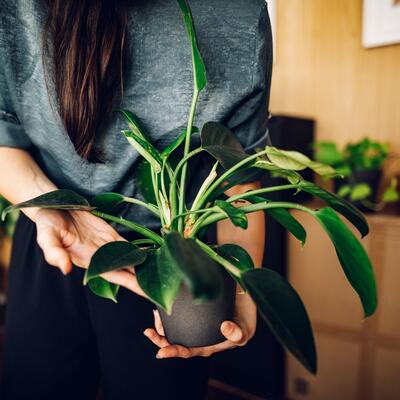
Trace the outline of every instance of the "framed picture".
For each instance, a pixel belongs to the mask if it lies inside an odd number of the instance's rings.
[[[375,47],[393,44],[400,43],[400,0],[364,0],[363,21],[363,46],[367,48]]]

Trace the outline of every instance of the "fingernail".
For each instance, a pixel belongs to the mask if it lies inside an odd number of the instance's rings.
[[[157,352],[156,357],[157,359],[161,359],[164,357],[161,357]]]
[[[243,333],[239,330],[235,330],[232,335],[231,338],[232,341],[240,341],[243,337]]]

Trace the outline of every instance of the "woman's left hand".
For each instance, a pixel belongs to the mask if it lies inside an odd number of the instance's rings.
[[[189,358],[198,356],[207,357],[215,353],[234,348],[239,346],[243,346],[254,336],[257,318],[255,305],[248,294],[242,292],[241,288],[238,285],[238,292],[236,296],[235,321],[224,321],[220,327],[222,335],[227,339],[219,344],[203,347],[197,347],[189,348],[179,345],[174,345],[170,344],[165,336],[164,331],[158,311],[154,311],[155,328],[149,328],[144,331],[144,335],[152,341],[159,349],[156,357],[160,359],[177,357],[180,358]]]

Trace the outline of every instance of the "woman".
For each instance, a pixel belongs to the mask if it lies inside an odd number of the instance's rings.
[[[174,0],[146,0],[110,2],[102,0],[65,1],[61,0],[0,0],[0,192],[14,204],[58,188],[69,188],[87,196],[114,190],[134,197],[138,189],[133,178],[139,157],[120,133],[125,124],[112,110],[122,105],[139,116],[156,146],[162,148],[177,136],[186,120],[192,85],[190,50],[179,10]],[[152,329],[152,305],[143,296],[133,272],[113,271],[103,277],[128,289],[120,292],[118,305],[94,296],[82,284],[83,271],[98,246],[127,236],[89,213],[26,209],[20,219],[16,230],[10,270],[5,350],[1,399],[94,399],[100,382],[105,399],[203,399],[208,375],[208,357],[213,353],[245,344],[254,335],[256,320],[255,307],[247,295],[237,295],[237,320],[222,323],[221,330],[227,340],[215,346],[191,349],[170,345],[165,337],[157,314]],[[271,36],[265,2],[261,0],[231,0],[228,5],[218,0],[190,0],[210,84],[202,96],[196,121],[198,127],[208,120],[222,121],[232,129],[249,151],[264,144],[271,71]],[[252,214],[246,235],[226,223],[218,227],[218,242],[235,242],[247,248],[257,263],[261,265],[264,239],[264,219]],[[156,229],[154,221],[142,210],[126,209],[125,216]],[[257,181],[231,189],[237,192],[257,186]]]

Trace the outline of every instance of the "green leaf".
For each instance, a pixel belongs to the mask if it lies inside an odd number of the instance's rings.
[[[93,209],[86,199],[78,194],[70,190],[65,189],[61,189],[50,192],[32,199],[15,205],[10,206],[5,209],[2,214],[2,218],[4,221],[5,216],[12,211],[24,208],[28,208],[33,207],[50,209],[71,210],[84,210],[89,211]]]
[[[355,185],[351,188],[350,197],[351,201],[357,201],[362,200],[367,198],[371,195],[372,191],[370,185],[369,185],[365,183],[360,183]]]
[[[100,277],[92,279],[91,279],[88,284],[89,287],[92,292],[98,296],[104,298],[111,300],[117,303],[117,296],[120,286],[111,283],[107,281]]]
[[[274,219],[286,229],[296,238],[304,245],[306,240],[307,234],[304,228],[293,216],[289,211],[283,208],[276,208],[274,209],[265,209],[265,213],[266,212]],[[246,200],[254,204],[266,202],[272,202],[264,197],[252,195],[254,196],[246,196]]]
[[[136,183],[143,198],[149,203],[153,204],[157,204],[156,196],[155,195],[154,188],[152,183],[151,168],[150,164],[146,160],[142,159],[138,164],[135,173]]]
[[[341,186],[337,193],[338,196],[344,198],[342,197],[346,197],[350,194],[351,190],[351,186],[349,185],[344,185],[342,186]]]
[[[243,211],[239,208],[233,206],[229,203],[225,201],[221,200],[216,200],[215,202],[215,206],[225,214],[233,224],[234,225],[239,227],[243,229],[247,229],[248,225],[248,222],[247,217],[244,211]]]
[[[201,142],[202,148],[215,158],[225,169],[229,169],[241,161],[250,156],[245,152],[241,144],[235,135],[228,129],[219,123],[213,122],[208,122],[203,127],[201,134]]]
[[[295,171],[290,170],[286,169],[283,169],[268,161],[263,159],[258,159],[254,165],[257,168],[266,170],[270,172],[272,177],[281,178],[288,180],[292,184],[296,184],[303,180],[301,175]]]
[[[122,113],[126,120],[130,130],[136,135],[144,139],[146,139],[146,133],[139,120],[131,111],[120,109],[115,110],[121,113]]]
[[[336,165],[344,161],[344,157],[343,153],[338,150],[336,143],[332,142],[320,142],[315,144],[316,154],[316,160],[321,163],[329,165]]]
[[[161,172],[162,166],[162,160],[160,155],[157,149],[145,138],[138,135],[131,131],[121,131],[127,139],[130,144],[135,148],[140,155],[148,161],[156,173]]]
[[[290,284],[281,276],[277,273],[269,269],[253,269],[242,274],[242,279],[248,292],[256,304],[259,312],[261,316],[265,321],[274,335],[311,373],[315,374],[317,369],[317,359],[314,338],[310,322],[305,308],[299,296]]]
[[[221,294],[223,283],[220,266],[211,259],[199,246],[193,239],[184,239],[181,235],[176,232],[172,232],[166,235],[165,240],[167,248],[167,255],[174,263],[177,268],[181,271],[184,281],[188,286],[194,298],[198,300],[211,300],[216,298]]]
[[[242,272],[249,270],[254,268],[254,264],[251,257],[245,249],[235,244],[224,244],[218,248],[218,252],[222,257],[228,261]]]
[[[363,247],[350,230],[331,208],[323,208],[314,213],[316,217],[326,231],[335,247],[340,263],[349,282],[358,294],[360,298],[365,312],[365,316],[369,316],[373,314],[377,305],[377,294],[373,268],[368,256]]]
[[[195,88],[199,91],[202,91],[205,87],[207,83],[206,72],[205,66],[197,44],[197,40],[192,16],[190,8],[187,0],[177,0],[179,6],[182,13],[185,25],[188,35],[191,47],[192,53],[192,57]]]
[[[116,193],[111,192],[107,192],[96,196],[91,199],[90,204],[94,207],[99,211],[106,213],[112,213],[116,207],[123,203],[125,198],[123,195]]]
[[[337,172],[330,166],[313,161],[303,154],[295,151],[288,151],[280,150],[274,147],[267,146],[266,149],[267,155],[270,161],[274,164],[280,168],[290,170],[299,171],[304,169],[309,168],[319,175],[326,177],[332,177],[337,176]]]
[[[186,136],[186,128],[183,133],[179,135],[177,139],[174,141],[162,151],[161,156],[162,159],[165,159],[169,157],[171,153],[175,151],[184,141]],[[199,129],[196,127],[192,127],[192,134],[194,133],[198,133]]]
[[[85,273],[84,280],[85,285],[91,280],[98,277],[102,274],[111,271],[124,268],[125,267],[138,265],[144,262],[146,258],[146,253],[141,250],[136,246],[129,242],[121,241],[114,241],[116,242],[111,242],[104,245],[97,250],[92,257],[88,268]]]
[[[156,250],[151,250],[147,251],[147,258],[145,262],[135,267],[135,270],[139,285],[154,303],[164,309],[169,314],[171,313],[173,304],[181,286],[182,278],[181,272],[177,269],[173,260],[171,260],[166,251],[165,245]]]
[[[389,187],[387,187],[383,194],[382,199],[383,201],[388,203],[391,202],[396,202],[400,200],[400,195],[397,189],[397,178],[396,180],[395,178],[391,180],[391,183]]]
[[[329,206],[345,217],[347,219],[358,229],[362,236],[366,236],[369,232],[368,224],[363,214],[353,205],[349,202],[336,195],[329,192],[310,182],[306,181],[299,182],[299,189],[311,194],[314,196],[319,198],[326,202]]]

